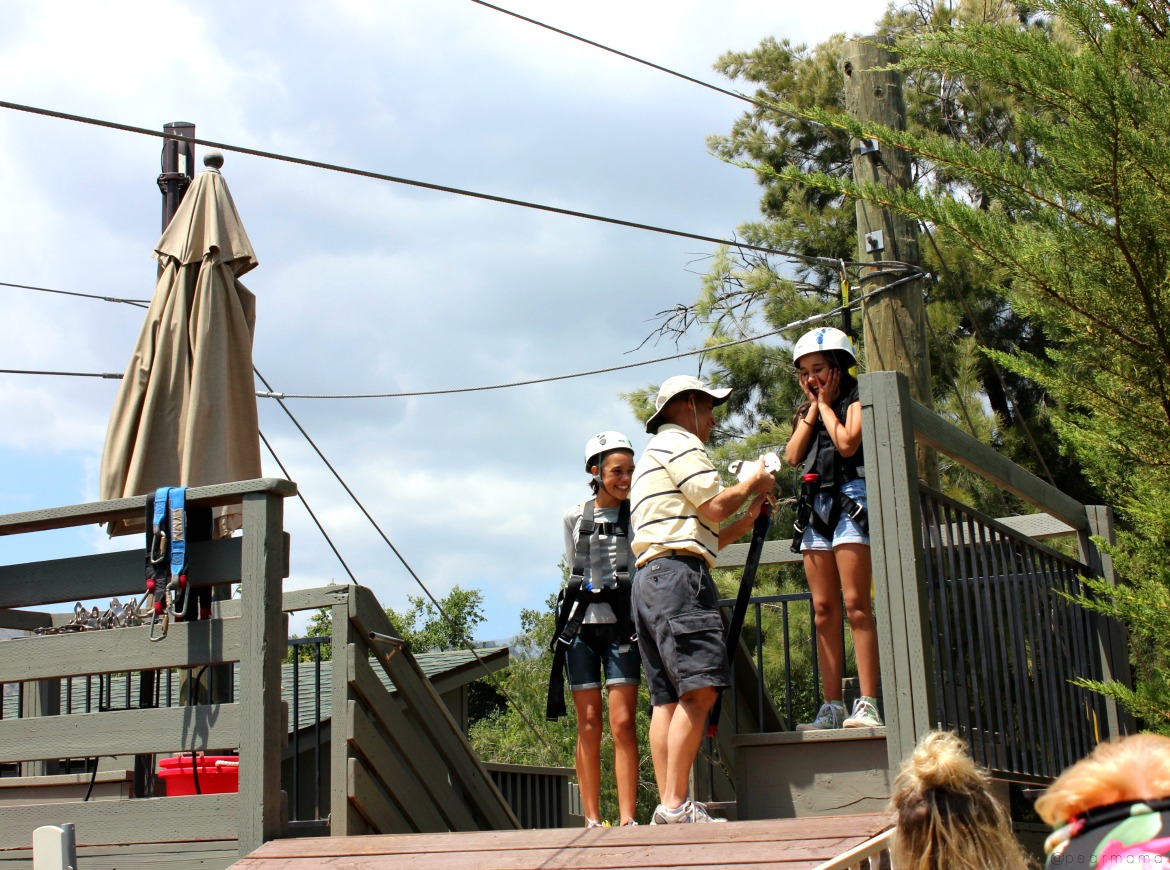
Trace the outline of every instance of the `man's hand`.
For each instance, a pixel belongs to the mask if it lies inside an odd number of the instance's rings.
[[[747,483],[750,491],[758,493],[766,493],[771,491],[775,484],[775,473],[782,469],[782,463],[778,456],[772,452],[764,453],[757,461],[734,460],[728,467],[731,472],[736,475],[741,483]]]

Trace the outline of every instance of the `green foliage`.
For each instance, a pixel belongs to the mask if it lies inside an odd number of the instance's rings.
[[[1098,539],[1098,546],[1118,557],[1118,566],[1131,581],[1118,588],[1099,578],[1087,581],[1093,593],[1077,600],[1081,605],[1118,620],[1128,628],[1135,680],[1133,690],[1117,681],[1105,682],[1081,680],[1075,682],[1116,700],[1137,718],[1144,728],[1170,737],[1170,643],[1170,589],[1164,569],[1158,566],[1136,564],[1143,561],[1141,545],[1124,550],[1110,547]]]
[[[473,644],[474,630],[486,619],[482,612],[483,594],[479,589],[464,589],[456,584],[446,596],[438,601],[439,606],[423,596],[407,596],[409,607],[400,612],[387,607],[386,614],[412,652],[417,653],[429,651],[467,648]]]
[[[813,669],[813,633],[811,603],[807,598],[808,589],[801,564],[760,567],[753,592],[754,597],[789,596],[791,600],[761,604],[760,622],[757,626],[753,608],[749,608],[743,628],[742,641],[754,655],[759,637],[763,663],[762,671],[765,692],[774,704],[782,720],[792,727],[797,723],[811,721],[817,709],[821,694]],[[741,579],[740,571],[718,570],[712,574],[722,598],[735,598]],[[772,528],[779,527],[781,539],[791,537],[791,522],[780,515]],[[851,636],[847,631],[846,672],[853,666]]]
[[[1132,631],[1138,687],[1132,694],[1115,685],[1106,691],[1161,728],[1170,707],[1170,688],[1163,675],[1170,644],[1163,623],[1169,577],[1163,565],[1170,531],[1170,311],[1170,154],[1164,146],[1170,130],[1170,105],[1164,97],[1170,57],[1166,6],[1101,0],[1046,0],[1036,4],[1038,27],[1011,21],[975,21],[903,34],[898,45],[906,75],[978,83],[978,92],[1011,95],[1002,119],[1010,133],[997,141],[954,136],[942,129],[886,130],[831,110],[809,109],[804,114],[843,134],[868,137],[913,154],[917,167],[948,183],[891,191],[825,171],[791,164],[773,169],[753,164],[755,171],[774,171],[784,185],[809,185],[825,196],[867,200],[924,222],[945,246],[968,250],[968,262],[991,279],[990,288],[1015,315],[1042,327],[1043,342],[985,350],[985,354],[1042,397],[1046,429],[1056,435],[1065,464],[1078,465],[1090,485],[1118,508],[1123,528],[1116,561],[1127,584],[1110,606]]]
[[[835,122],[844,112],[844,88],[839,63],[844,37],[838,35],[813,48],[766,37],[755,50],[724,54],[715,67],[730,79],[749,84],[760,106],[743,115],[726,135],[707,140],[712,154],[752,170],[762,187],[761,218],[737,229],[744,241],[795,253],[797,260],[725,249],[714,256],[698,301],[676,311],[660,330],[669,335],[701,328],[707,346],[784,327],[839,305],[842,299],[842,262],[856,259],[856,214],[848,185],[851,177],[850,127]],[[923,267],[935,276],[928,311],[935,406],[948,420],[1079,498],[1091,491],[1074,460],[1046,467],[1044,457],[1056,454],[1056,434],[1048,416],[1052,397],[1024,374],[996,368],[986,350],[1040,354],[1053,343],[1043,328],[1009,303],[1002,292],[1012,273],[981,260],[962,239],[931,233],[922,241]],[[1033,99],[1017,90],[984,81],[972,71],[906,66],[904,87],[909,129],[972,149],[1003,149],[1027,162],[1038,158],[1034,143],[1016,119],[1031,112]],[[708,352],[709,378],[734,390],[732,400],[721,408],[716,444],[767,431],[767,442],[783,444],[790,433],[790,417],[803,398],[792,374],[788,344],[809,326],[786,331],[780,344],[758,342]],[[919,35],[966,26],[993,26],[1049,38],[1047,17],[1007,2],[921,0],[886,13],[876,31],[915,40]],[[983,207],[989,198],[980,181],[913,154],[910,166],[915,189]],[[946,493],[995,515],[1019,512],[1020,506],[963,467],[947,462],[941,470]],[[655,390],[648,388],[625,396],[642,419]],[[844,277],[857,284],[851,266]]]
[[[543,609],[524,609],[521,614],[521,633],[513,640],[511,665],[500,674],[505,692],[512,703],[494,715],[476,722],[471,729],[471,744],[481,759],[508,763],[575,767],[576,719],[571,701],[567,716],[554,722],[545,720],[547,688],[553,657],[547,648],[555,627],[555,597],[550,597]],[[637,819],[646,824],[657,803],[657,795],[648,748],[649,700],[644,684],[640,690],[637,726],[639,744],[643,753],[640,763]],[[606,726],[601,744],[601,817],[615,821],[618,817],[612,738]]]
[[[323,637],[332,635],[332,622],[331,611],[327,608],[319,608],[310,616],[304,637]],[[303,645],[295,647],[301,662],[311,662],[315,660],[317,647],[313,645]],[[320,660],[332,660],[332,643],[320,644]],[[292,664],[294,647],[289,647],[283,663]],[[294,633],[293,638],[300,637]]]

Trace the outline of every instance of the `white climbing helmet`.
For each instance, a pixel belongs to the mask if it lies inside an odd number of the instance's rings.
[[[605,431],[595,435],[588,440],[585,449],[585,471],[590,471],[594,460],[599,454],[614,450],[627,450],[632,456],[635,451],[629,439],[622,433],[615,431]]]
[[[795,344],[793,350],[793,359],[794,365],[801,357],[811,353],[818,352],[827,353],[833,351],[840,351],[848,354],[849,358],[856,362],[856,356],[851,339],[842,330],[832,327],[819,327],[803,335]]]

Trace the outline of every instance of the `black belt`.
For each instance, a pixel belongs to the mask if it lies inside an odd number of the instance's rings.
[[[661,559],[669,559],[680,562],[695,570],[700,571],[705,569],[709,569],[708,563],[703,558],[696,556],[684,551],[670,551],[669,553],[657,556],[647,561],[646,565]]]

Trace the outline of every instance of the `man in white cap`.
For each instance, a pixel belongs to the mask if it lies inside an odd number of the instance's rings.
[[[774,477],[759,461],[754,473],[725,489],[704,447],[714,427],[714,407],[728,400],[731,389],[713,389],[695,377],[676,375],[663,382],[645,430],[654,435],[635,468],[631,489],[633,540],[631,547],[638,568],[631,587],[639,646],[653,706],[650,730],[650,746],[660,798],[651,824],[713,821],[704,805],[688,798],[688,777],[704,733],[708,714],[720,689],[730,686],[730,669],[718,607],[718,594],[710,575],[719,549],[749,532],[774,486]],[[744,516],[720,527],[755,494]]]

